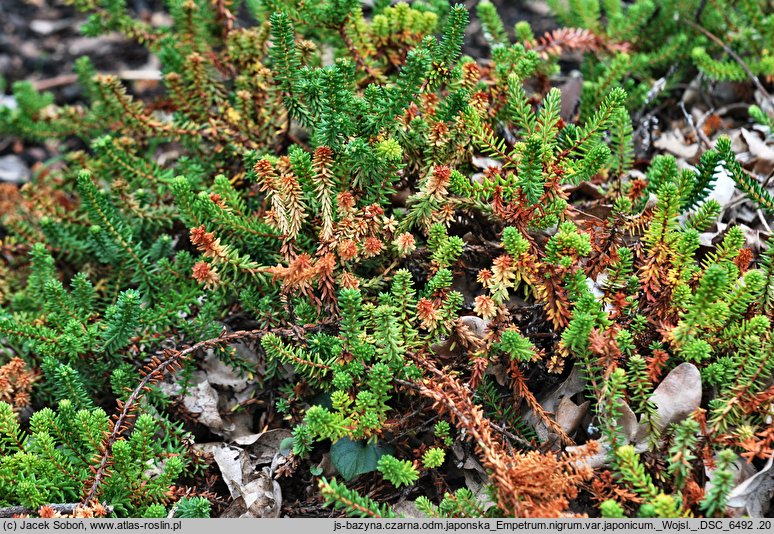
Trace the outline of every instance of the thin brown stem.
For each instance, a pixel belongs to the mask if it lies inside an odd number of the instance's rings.
[[[339,34],[348,50],[352,55],[358,67],[367,73],[370,77],[376,81],[384,82],[384,78],[380,72],[370,67],[365,61],[347,32],[346,27],[346,20],[339,28]]]
[[[719,38],[701,26],[689,20],[685,20],[685,22],[695,29],[702,33],[711,40],[723,48],[726,53],[739,64],[749,78],[754,84],[769,101],[772,97],[758,79],[753,73],[741,57]]]

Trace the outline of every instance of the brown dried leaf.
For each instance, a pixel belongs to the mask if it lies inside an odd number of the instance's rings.
[[[753,170],[756,174],[766,176],[774,170],[774,148],[770,147],[767,143],[760,139],[757,134],[741,127],[741,134],[747,145],[750,152],[755,157],[755,164]]]
[[[730,492],[727,499],[727,512],[729,516],[734,517],[746,516],[751,517],[763,517],[770,509],[772,499],[774,495],[774,456],[770,456],[768,461],[759,472],[743,481]]]
[[[556,412],[556,421],[568,435],[572,435],[581,424],[589,409],[590,401],[586,401],[580,405],[577,405],[567,397],[562,397]]]
[[[698,143],[687,143],[679,128],[674,128],[665,132],[653,142],[654,147],[663,150],[681,158],[688,160],[695,158],[699,149]]]
[[[292,437],[292,433],[286,429],[276,429],[268,431],[236,438],[234,442],[239,445],[247,447],[248,450],[255,465],[262,465],[271,464],[273,459],[280,450],[281,442],[287,438]]]
[[[268,468],[264,468],[257,476],[249,482],[237,488],[237,495],[232,503],[220,517],[226,518],[276,518],[280,517],[282,502],[282,493],[279,483],[271,477]]]
[[[188,393],[183,399],[183,403],[187,411],[197,417],[199,422],[207,427],[216,434],[223,435],[224,431],[224,424],[218,409],[218,393],[210,384],[207,380],[202,379],[197,385],[188,389]]]
[[[221,517],[279,517],[282,500],[282,494],[279,484],[272,478],[273,472],[271,467],[264,467],[260,472],[256,469],[258,465],[272,462],[272,468],[276,463],[272,461],[279,453],[279,442],[277,442],[275,453],[267,462],[268,453],[257,459],[251,455],[249,450],[223,443],[215,443],[205,444],[201,446],[205,453],[211,453],[220,470],[224,481],[229,490],[233,501]],[[264,438],[272,442],[279,438],[279,433],[269,433],[259,434],[256,443],[262,442],[261,437],[270,434]]]
[[[702,394],[701,374],[695,365],[685,362],[673,369],[664,379],[655,390],[650,400],[657,408],[658,415],[653,424],[659,432],[663,430],[670,424],[677,423],[685,419],[699,407]]]

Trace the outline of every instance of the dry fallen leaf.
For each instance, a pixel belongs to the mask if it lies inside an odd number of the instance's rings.
[[[750,152],[754,157],[755,162],[753,172],[762,176],[766,176],[774,170],[774,149],[765,142],[759,138],[757,134],[741,127],[741,134],[745,141]]]
[[[439,356],[447,358],[457,356],[461,353],[464,347],[457,335],[453,335],[442,341],[436,342],[431,346],[431,350]],[[458,319],[458,325],[465,329],[467,333],[479,339],[483,339],[488,332],[488,323],[482,319],[476,316],[463,316]]]
[[[236,447],[231,447],[224,443],[202,444],[203,451],[212,455],[221,473],[223,479],[230,492],[232,497],[234,497],[239,494],[237,487],[243,484],[243,477],[245,469],[244,463],[247,459],[246,455],[244,450]]]
[[[699,234],[699,244],[706,247],[712,247],[717,236],[724,232],[729,225],[719,222],[712,226],[709,231]]]
[[[248,385],[248,379],[247,375],[240,376],[237,370],[232,367],[225,364],[222,360],[215,352],[211,350],[207,354],[202,363],[201,368],[206,374],[208,382],[214,386],[231,389],[235,391],[243,391]]]
[[[471,163],[478,168],[486,170],[490,167],[501,168],[503,164],[501,161],[486,157],[483,156],[479,157],[474,155],[471,159]]]
[[[572,402],[570,398],[584,390],[586,383],[580,367],[576,365],[572,370],[570,374],[562,383],[538,397],[538,401],[546,412],[555,414],[556,419],[565,431],[569,434],[563,424],[571,425],[575,423],[574,419],[579,416],[578,425],[588,411],[588,403],[584,402],[579,406]],[[548,442],[552,448],[560,445],[559,436],[549,431],[544,422],[535,415],[533,411],[526,407],[522,417],[524,421],[532,426],[541,441]],[[578,428],[574,426],[573,431]]]
[[[716,180],[712,190],[708,198],[716,201],[720,204],[721,208],[725,209],[731,201],[735,191],[736,183],[724,167],[719,167],[715,172],[715,178]]]
[[[291,434],[286,429],[278,429],[258,434],[242,437],[237,440],[245,447],[223,443],[211,443],[200,446],[204,452],[212,454],[232,497],[233,501],[221,517],[279,517],[282,500],[280,485],[273,478],[274,470],[286,460],[280,452],[280,442]],[[260,471],[258,466],[264,466]]]
[[[237,495],[234,500],[221,516],[223,518],[276,518],[280,517],[282,502],[282,495],[279,483],[270,476],[268,468],[264,468],[256,477],[246,484],[237,488]]]
[[[0,156],[0,181],[20,184],[28,181],[31,173],[30,169],[20,157],[15,155]],[[4,102],[0,102],[0,106],[2,106]]]
[[[647,438],[649,429],[647,425],[640,424],[635,413],[625,401],[619,410],[619,416],[616,421],[618,427],[622,429],[623,436],[627,439],[629,443],[634,444],[636,452],[642,452],[647,448],[648,442]]]
[[[677,423],[685,419],[699,407],[702,394],[701,376],[697,367],[690,363],[684,362],[672,370],[657,387],[650,399],[657,408],[657,417],[653,424],[660,433],[670,424]]]
[[[580,106],[581,96],[583,85],[583,79],[576,70],[576,75],[570,76],[565,83],[560,86],[561,96],[560,117],[566,122],[573,122],[577,117]]]
[[[249,438],[252,434],[254,426],[253,416],[245,411],[233,410],[254,398],[259,384],[247,375],[241,376],[237,370],[223,362],[213,351],[209,351],[202,363],[201,370],[194,373],[191,382],[195,385],[187,389],[186,394],[181,400],[187,411],[196,417],[200,423],[206,426],[213,432],[228,439]],[[233,345],[240,359],[247,362],[260,371],[256,353],[243,344]],[[159,385],[163,392],[171,397],[181,397],[182,388],[180,385],[166,382]]]
[[[244,446],[248,449],[255,465],[262,465],[271,464],[273,459],[280,449],[281,442],[287,438],[292,437],[292,433],[286,429],[276,429],[237,438],[233,441],[239,445]]]
[[[207,427],[213,432],[222,436],[224,427],[223,421],[218,410],[218,393],[200,373],[194,374],[200,381],[194,386],[189,388],[185,397],[183,397],[183,403],[187,411],[197,417],[199,422]]]
[[[555,412],[562,397],[572,397],[584,390],[586,386],[586,381],[579,365],[576,365],[565,380],[554,389],[547,393],[540,396],[538,399],[542,407],[549,412]]]
[[[483,339],[489,331],[488,322],[476,316],[463,316],[458,319],[458,322],[470,329],[471,333],[480,339]]]
[[[762,517],[769,512],[774,492],[774,455],[771,455],[762,470],[738,484],[729,494],[727,500],[727,512],[729,516],[734,517],[746,516],[753,517]]]
[[[685,362],[673,369],[659,385],[649,399],[655,406],[657,415],[651,423],[653,428],[659,435],[668,425],[678,423],[685,419],[699,407],[702,391],[700,372],[695,365]],[[617,424],[630,444],[634,445],[636,452],[643,452],[649,448],[651,434],[649,425],[638,421],[636,415],[627,404],[623,403],[617,420]],[[611,445],[604,439],[599,439],[598,444],[599,451],[585,460],[585,464],[592,468],[606,466]],[[585,451],[588,445],[582,445],[577,447],[567,447],[568,451]]]
[[[589,409],[591,402],[587,400],[580,405],[576,405],[572,400],[567,397],[562,397],[556,412],[556,420],[562,429],[566,434],[571,435],[576,431],[581,424]]]
[[[681,132],[678,128],[674,128],[665,132],[654,141],[653,145],[657,148],[684,159],[691,160],[697,156],[699,148],[698,143],[687,143]]]

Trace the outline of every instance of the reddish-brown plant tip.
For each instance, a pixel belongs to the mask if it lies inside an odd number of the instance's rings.
[[[416,248],[416,239],[411,233],[405,232],[399,235],[398,235],[394,242],[394,246],[395,246],[400,256],[404,257],[411,254]]]
[[[212,289],[216,287],[220,284],[220,277],[217,270],[208,263],[203,261],[195,264],[193,268],[193,277],[207,288]]]
[[[364,254],[365,257],[373,257],[379,255],[381,252],[383,247],[382,242],[378,239],[374,237],[369,237],[365,239],[363,246]]]

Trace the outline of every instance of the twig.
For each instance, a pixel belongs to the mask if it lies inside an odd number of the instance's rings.
[[[341,24],[339,28],[339,33],[347,48],[354,58],[358,66],[367,73],[370,77],[376,81],[384,81],[384,78],[381,73],[368,66],[351,39],[347,33],[346,28],[346,20],[345,23]]]
[[[44,91],[61,86],[70,85],[77,81],[77,75],[73,74],[64,74],[56,77],[35,81],[33,83],[33,87],[38,91]]]
[[[59,87],[74,84],[79,80],[77,74],[64,74],[55,77],[34,81],[33,86],[38,91],[45,91]],[[128,69],[119,71],[114,76],[122,80],[129,81],[157,81],[161,80],[161,73],[157,70],[138,70]]]
[[[215,9],[217,21],[222,30],[222,36],[225,41],[229,34],[233,29],[236,18],[230,9],[232,2],[229,0],[213,0],[212,4]]]
[[[764,215],[763,211],[760,208],[756,210],[760,221],[765,228],[767,232],[771,233],[771,229]]]
[[[400,261],[396,259],[388,266],[378,275],[368,281],[361,284],[363,288],[372,288],[380,286],[389,280],[389,274],[395,267],[399,265]]]
[[[529,450],[533,450],[535,449],[534,445],[525,439],[512,433],[503,427],[487,419],[488,423],[491,428],[510,440]],[[413,382],[395,378],[393,382],[421,393],[423,391],[423,387]],[[463,420],[466,420],[465,416],[452,404],[447,407]]]
[[[648,105],[663,91],[669,78],[674,72],[675,68],[671,67],[665,76],[662,77],[655,81],[646,95],[644,102],[635,116],[633,122],[638,123],[642,118]]]
[[[535,447],[529,442],[525,440],[525,439],[514,434],[502,426],[498,425],[490,420],[490,425],[493,429],[507,438],[512,441],[516,442],[523,447],[529,450],[535,450]]]
[[[737,109],[748,109],[749,104],[741,102],[737,102],[715,109],[714,108],[707,111],[696,124],[696,128],[702,128],[706,121],[713,115],[715,115],[719,117]]]
[[[727,210],[735,208],[740,205],[750,200],[746,194],[742,193],[736,196],[736,198],[732,197],[732,200],[728,202],[724,208],[727,212]]]
[[[698,30],[714,42],[723,48],[723,50],[737,62],[742,68],[750,79],[754,84],[768,100],[771,100],[771,96],[755,75],[751,71],[747,65],[738,54],[737,54],[719,38],[701,26],[689,20],[685,20],[689,25]]]
[[[695,15],[695,19],[696,23],[699,23],[702,15],[707,3],[707,0],[701,0],[701,2],[697,10]]]
[[[711,148],[711,142],[703,131],[698,128],[694,123],[692,116],[688,113],[685,107],[683,99],[679,104],[683,114],[685,118],[689,125],[692,129],[699,142],[705,144],[707,148]]]
[[[39,509],[37,510],[33,510],[20,506],[10,506],[12,507],[0,508],[0,518],[10,518],[21,515],[37,514]],[[75,512],[76,508],[84,506],[80,503],[63,503],[59,504],[51,504],[43,505],[49,507],[60,514],[71,515]],[[108,514],[113,512],[113,506],[103,506]]]

